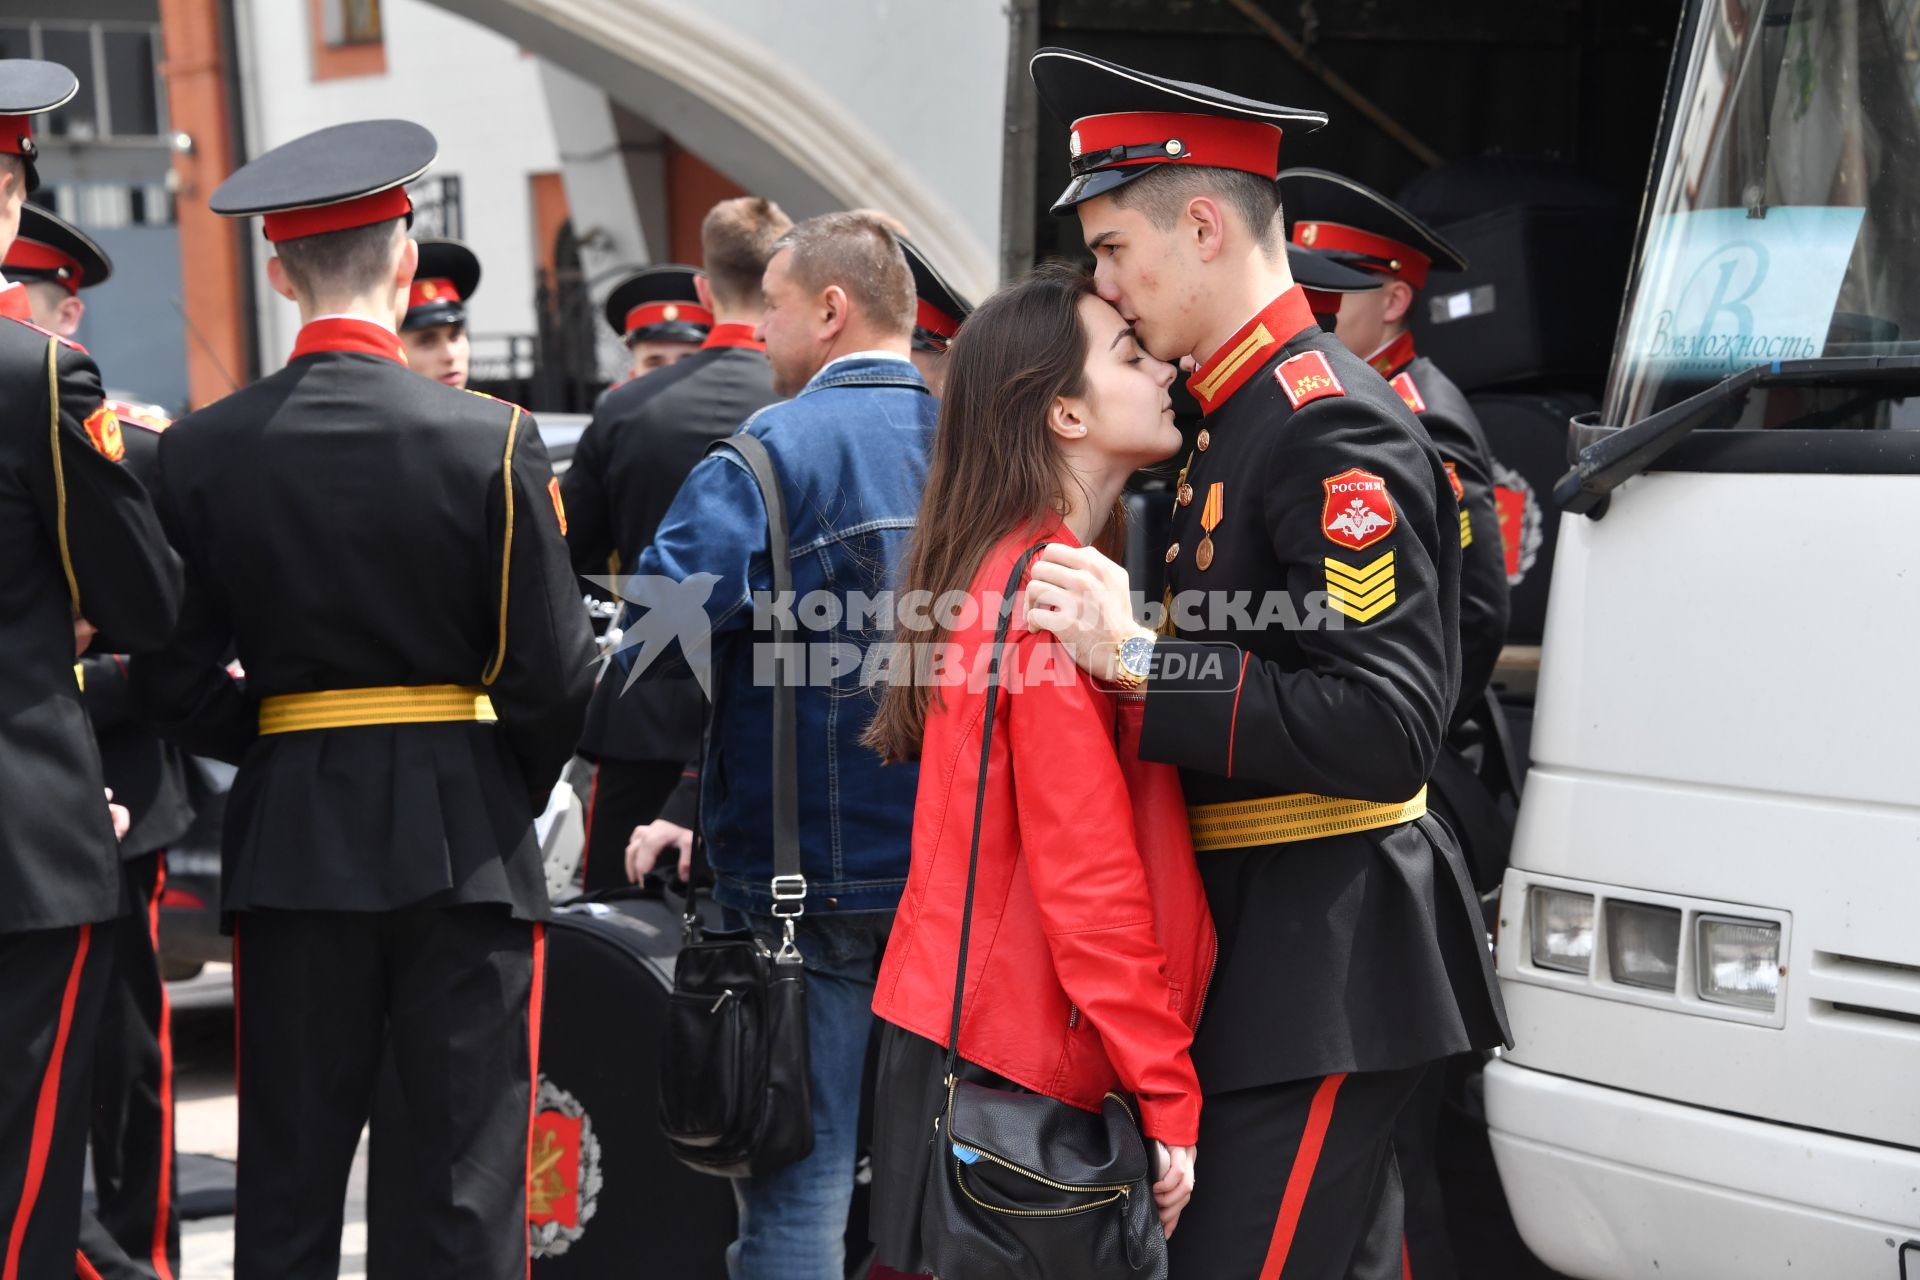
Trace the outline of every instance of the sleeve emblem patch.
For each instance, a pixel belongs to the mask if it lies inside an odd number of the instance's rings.
[[[1382,477],[1357,467],[1322,480],[1325,497],[1322,518],[1323,531],[1329,540],[1353,550],[1362,550],[1386,537],[1397,525],[1397,516]]]
[[[558,522],[560,532],[564,537],[568,531],[568,524],[564,507],[560,483],[557,477],[550,477],[547,488]]]
[[[1426,411],[1427,407],[1409,373],[1403,372],[1391,379],[1390,384],[1411,411],[1417,414]]]
[[[87,435],[95,450],[112,461],[119,462],[124,458],[125,448],[118,419],[112,409],[103,404],[86,417],[83,424]]]
[[[1366,623],[1390,608],[1397,601],[1394,553],[1389,551],[1367,564],[1352,564],[1334,557],[1324,557],[1329,608],[1357,622]]]
[[[1451,461],[1445,461],[1444,465],[1456,502],[1464,500],[1464,487],[1457,473],[1457,464]]]
[[[1331,367],[1324,353],[1317,351],[1309,351],[1282,362],[1274,372],[1295,411],[1322,397],[1344,395],[1345,391]]]

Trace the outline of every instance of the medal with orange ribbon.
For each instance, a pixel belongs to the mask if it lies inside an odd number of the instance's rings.
[[[1224,482],[1214,482],[1209,486],[1200,520],[1204,535],[1195,552],[1195,564],[1203,572],[1213,563],[1215,549],[1211,537],[1212,532],[1222,520],[1224,511]]]

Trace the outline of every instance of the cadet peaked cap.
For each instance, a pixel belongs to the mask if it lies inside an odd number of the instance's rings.
[[[76,95],[79,85],[73,72],[58,63],[27,59],[0,59],[0,154],[18,155],[24,162],[29,193],[39,187],[39,178],[35,162],[39,152],[33,137],[32,118],[62,106]]]
[[[21,206],[19,234],[7,252],[1,269],[10,281],[39,281],[59,284],[73,295],[81,288],[100,284],[111,275],[111,262],[105,252],[84,232],[51,212],[29,203]]]
[[[1292,244],[1353,255],[1354,265],[1405,281],[1416,289],[1424,287],[1429,270],[1461,271],[1469,265],[1463,255],[1433,230],[1396,203],[1358,182],[1323,169],[1301,167],[1284,170],[1278,178],[1282,204],[1291,229]]]
[[[1133,70],[1086,54],[1059,48],[1042,48],[1030,60],[1030,71],[1040,98],[1052,114],[1070,126],[1071,182],[1052,206],[1052,213],[1063,216],[1079,203],[1107,193],[1166,163],[1242,170],[1272,179],[1278,171],[1280,145],[1284,129],[1312,132],[1327,123],[1326,113],[1262,102],[1206,87]]]
[[[430,131],[411,121],[388,119],[347,123],[318,130],[271,149],[229,176],[214,192],[209,203],[214,213],[230,217],[262,216],[265,238],[277,242],[364,226],[395,219],[411,219],[412,205],[404,187],[424,174],[437,156],[437,142]]]
[[[973,307],[939,273],[916,245],[903,237],[899,240],[913,278],[917,310],[912,342],[914,349],[933,353],[944,352]]]
[[[665,264],[643,269],[619,283],[608,297],[603,311],[610,327],[630,345],[642,341],[703,343],[715,320],[712,312],[701,302],[694,284],[700,270],[683,264]]]
[[[1346,261],[1350,255],[1318,251],[1289,244],[1286,250],[1292,279],[1304,290],[1310,309],[1317,314],[1338,312],[1341,295],[1379,290],[1385,283],[1378,274],[1357,269]]]
[[[481,274],[479,259],[468,246],[456,239],[426,238],[418,241],[419,257],[414,280],[409,293],[408,308],[401,326],[403,332],[444,324],[463,323],[466,317],[464,302],[476,293]]]

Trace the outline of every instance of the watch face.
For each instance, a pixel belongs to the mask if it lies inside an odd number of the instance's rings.
[[[1119,656],[1121,663],[1134,675],[1144,677],[1149,673],[1154,642],[1148,638],[1135,636],[1124,641],[1120,647]]]

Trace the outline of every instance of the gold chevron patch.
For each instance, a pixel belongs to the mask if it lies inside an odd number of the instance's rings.
[[[1460,536],[1460,546],[1464,549],[1471,545],[1473,539],[1470,512],[1463,510],[1459,514]]]
[[[1330,556],[1324,559],[1329,604],[1334,609],[1357,622],[1367,622],[1394,604],[1397,598],[1394,553],[1390,551],[1364,565],[1354,565]]]

